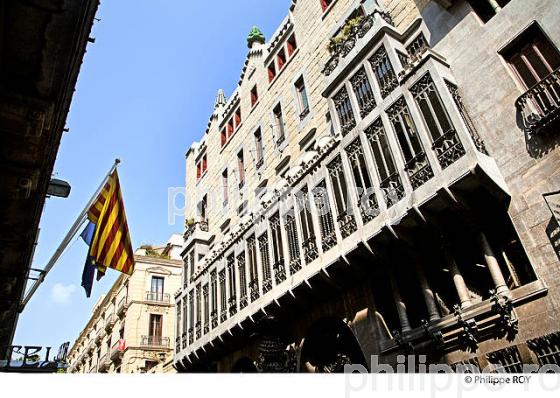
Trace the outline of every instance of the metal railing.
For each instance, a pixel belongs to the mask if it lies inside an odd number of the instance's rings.
[[[560,116],[560,68],[558,68],[518,98],[516,105],[522,115],[525,129],[530,132],[538,132]]]
[[[156,302],[165,303],[170,303],[170,295],[167,293],[155,292],[147,291],[146,294],[146,301]]]
[[[117,308],[117,313],[120,314],[124,312],[128,307],[128,298],[127,296],[120,298]]]
[[[142,346],[153,347],[158,347],[169,348],[170,346],[170,339],[169,337],[157,336],[141,336],[141,341],[140,345]]]

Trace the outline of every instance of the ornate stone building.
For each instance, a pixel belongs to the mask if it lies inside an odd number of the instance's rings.
[[[175,336],[175,307],[172,301],[172,294],[181,286],[182,272],[182,263],[180,259],[182,240],[180,235],[173,235],[167,245],[159,248],[145,247],[137,250],[135,254],[135,270],[131,276],[121,274],[107,295],[101,297],[94,307],[92,316],[68,353],[69,373],[149,373],[176,372],[171,363],[172,355],[172,342]]]
[[[560,7],[555,0],[505,0],[365,0],[293,0],[288,15],[268,42],[256,28],[248,35],[249,52],[236,90],[228,99],[220,90],[204,136],[188,150],[186,161],[187,207],[182,290],[177,293],[177,333],[174,362],[180,371],[216,371],[337,372],[350,362],[371,369],[370,356],[377,355],[380,363],[395,364],[401,354],[426,355],[426,363],[466,364],[510,372],[521,370],[522,364],[544,364],[560,362],[558,223],[542,195],[560,190],[560,158],[558,138]]]

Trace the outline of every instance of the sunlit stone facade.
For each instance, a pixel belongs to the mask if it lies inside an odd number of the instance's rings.
[[[102,296],[94,307],[92,316],[70,350],[68,355],[69,373],[153,373],[176,372],[171,364],[172,354],[172,345],[175,335],[175,307],[173,301],[173,293],[180,287],[182,278],[182,262],[180,258],[182,240],[180,235],[174,235],[165,246],[159,247],[146,246],[135,251],[135,269],[132,275],[120,275],[108,293]]]
[[[236,91],[227,98],[220,90],[204,136],[187,151],[186,168],[187,202],[183,283],[175,298],[177,309],[174,365],[182,371],[338,372],[351,363],[372,371],[370,357],[377,354],[379,363],[396,364],[398,354],[425,355],[426,364],[464,364],[496,370],[519,371],[522,365],[559,362],[558,309],[558,225],[542,195],[560,189],[557,117],[560,101],[558,80],[560,29],[557,24],[560,8],[555,1],[538,0],[529,8],[523,0],[446,1],[411,0],[357,1],[294,0],[287,16],[268,42],[256,28],[248,36],[249,51]]]

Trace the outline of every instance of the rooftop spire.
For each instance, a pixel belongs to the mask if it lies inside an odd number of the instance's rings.
[[[222,90],[224,89],[219,89],[216,97],[215,106],[216,107],[225,105],[227,103],[224,91]]]
[[[249,48],[252,48],[253,44],[256,42],[263,44],[265,43],[265,37],[261,30],[257,27],[253,26],[247,37],[247,43]]]

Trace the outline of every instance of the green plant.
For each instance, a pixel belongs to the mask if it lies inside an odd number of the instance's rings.
[[[353,34],[357,27],[359,27],[363,20],[363,16],[359,16],[354,18],[347,20],[342,28],[340,33],[336,36],[332,37],[327,45],[327,49],[331,54],[337,50],[339,46],[340,46]]]

